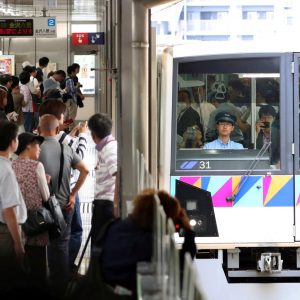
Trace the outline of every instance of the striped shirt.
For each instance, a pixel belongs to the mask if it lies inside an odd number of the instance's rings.
[[[78,137],[73,137],[67,134],[63,131],[60,131],[58,135],[56,137],[59,142],[66,145],[70,146],[83,161],[87,147],[87,133],[79,133]],[[72,168],[71,173],[71,187],[74,186],[78,179],[78,177],[80,172],[79,171],[75,169],[74,171]]]
[[[95,186],[95,199],[100,200],[109,200],[113,201],[114,197],[115,187],[115,182],[117,170],[117,142],[111,134],[105,138],[101,140],[101,142],[95,147],[98,151],[97,158],[97,162],[95,170],[96,183]]]

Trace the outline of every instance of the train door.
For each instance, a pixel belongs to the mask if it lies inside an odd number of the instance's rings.
[[[299,70],[300,66],[300,53],[295,53],[294,56],[294,146],[294,159],[295,181],[295,240],[300,242],[300,172],[299,155],[300,151],[299,149],[300,145],[299,130],[299,124],[300,120],[299,115],[300,111],[299,108],[300,104],[299,99],[299,94],[300,90],[299,88],[300,78],[300,74]]]

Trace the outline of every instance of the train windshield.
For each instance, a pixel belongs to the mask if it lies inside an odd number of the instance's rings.
[[[252,166],[255,170],[280,169],[280,59],[276,57],[252,58],[217,60],[206,60],[179,62],[177,78],[176,119],[177,130],[176,145],[176,170],[206,169],[217,170],[244,170]]]

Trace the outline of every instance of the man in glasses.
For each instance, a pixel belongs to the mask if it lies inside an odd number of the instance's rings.
[[[236,117],[226,112],[219,112],[215,117],[216,129],[218,134],[218,138],[211,142],[204,145],[204,149],[244,149],[243,145],[239,143],[231,141],[230,138],[230,134],[233,132],[236,121]]]

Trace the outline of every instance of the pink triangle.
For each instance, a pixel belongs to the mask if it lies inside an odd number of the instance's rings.
[[[181,177],[178,179],[182,182],[192,185],[194,185],[199,178],[199,176],[197,177]]]
[[[231,207],[233,206],[233,202],[228,201],[227,202],[226,197],[231,195],[232,191],[232,178],[230,178],[213,196],[212,198],[214,207]]]
[[[300,194],[298,198],[297,205],[299,205],[300,203]]]
[[[265,200],[270,186],[272,178],[271,176],[267,176],[263,178],[263,203],[265,203]]]

